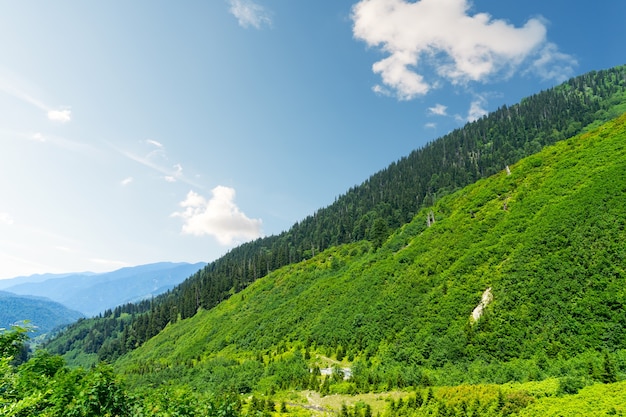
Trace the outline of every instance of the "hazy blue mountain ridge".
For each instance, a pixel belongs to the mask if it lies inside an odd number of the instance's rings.
[[[27,282],[28,277],[18,277],[19,283],[15,285],[4,286],[5,290],[15,294],[45,297],[62,304],[70,309],[79,311],[86,316],[94,316],[108,309],[130,302],[135,302],[161,294],[180,283],[203,267],[206,263],[195,263],[197,264],[161,262],[152,264],[124,268],[106,273],[83,273],[51,275],[53,277],[42,281],[38,279],[48,275],[34,276],[34,282]]]
[[[0,328],[9,328],[11,325],[28,321],[28,325],[33,329],[31,336],[36,336],[47,333],[57,327],[68,324],[77,320],[84,316],[80,312],[69,309],[60,303],[41,297],[28,296],[18,295],[3,291],[0,291]]]
[[[82,275],[86,276],[97,275],[92,272],[74,272],[72,273],[61,273],[57,274],[53,273],[35,274],[27,276],[22,276],[6,279],[0,279],[0,291],[5,289],[11,287],[27,283],[37,283],[42,282],[53,279],[57,279],[71,276]]]

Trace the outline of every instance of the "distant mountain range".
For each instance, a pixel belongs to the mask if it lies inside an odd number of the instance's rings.
[[[120,305],[131,302],[135,302],[161,294],[177,285],[206,265],[205,263],[180,263],[163,262],[124,268],[109,273],[93,273],[89,272],[61,274],[43,274],[4,280],[0,280],[0,289],[14,294],[21,295],[44,297],[62,304],[69,309],[78,311],[88,317],[93,316]],[[17,321],[28,317],[17,317]]]
[[[84,316],[80,312],[72,310],[57,302],[42,297],[26,296],[22,296],[2,291],[0,291],[0,328],[8,328],[12,325],[28,321],[28,325],[32,326],[33,332],[30,336],[35,336],[47,333],[59,326],[65,325],[75,321]]]

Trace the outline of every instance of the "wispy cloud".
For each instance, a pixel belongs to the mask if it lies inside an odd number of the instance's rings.
[[[533,61],[532,65],[527,71],[538,75],[545,80],[553,80],[557,82],[562,82],[571,77],[574,72],[574,67],[578,64],[576,60],[569,55],[559,52],[557,46],[553,43],[546,43],[541,49],[538,54],[538,57]]]
[[[485,107],[486,107],[487,101],[484,96],[476,96],[476,98],[470,103],[470,107],[468,111],[468,115],[466,121],[471,122],[477,120],[482,117],[489,113],[488,112]]]
[[[10,95],[17,99],[29,104],[44,112],[49,120],[64,123],[71,121],[72,115],[70,108],[66,106],[56,108],[46,105],[41,99],[37,98],[31,93],[28,92],[28,87],[25,86],[26,83],[18,77],[3,71],[0,75],[0,92]]]
[[[557,46],[546,41],[547,30],[543,20],[536,18],[530,19],[520,28],[484,13],[470,14],[471,0],[423,0],[412,2],[405,0],[362,0],[352,8],[353,36],[370,46],[378,48],[386,53],[387,57],[373,64],[372,70],[381,76],[383,86],[374,87],[378,91],[392,90],[398,99],[409,100],[428,93],[437,83],[436,77],[440,77],[454,84],[465,84],[472,81],[484,82],[497,75],[506,77],[516,72],[522,64],[532,61],[528,70],[545,78],[559,79],[571,73],[575,60],[566,54],[559,52]],[[429,76],[428,68],[434,69],[435,76]]]
[[[229,11],[237,18],[239,25],[245,28],[253,27],[259,29],[264,26],[271,26],[272,22],[271,13],[266,8],[251,0],[228,0],[230,7]]]
[[[46,112],[51,110],[40,100],[33,97],[22,89],[16,86],[17,82],[15,80],[7,79],[4,77],[0,76],[0,91],[1,91],[35,107]]]
[[[120,181],[120,184],[125,187],[132,183],[134,181],[133,177],[127,177]]]
[[[372,91],[377,94],[383,96],[391,96],[393,95],[392,91],[380,85],[375,85],[372,87]]]
[[[237,206],[234,201],[235,197],[235,190],[229,187],[218,186],[211,190],[213,196],[207,199],[193,191],[189,192],[184,200],[179,204],[183,210],[172,214],[172,217],[180,217],[183,221],[182,233],[199,236],[208,235],[213,236],[221,245],[230,245],[255,239],[261,236],[262,220],[248,218]]]
[[[430,115],[442,116],[446,116],[447,114],[447,106],[440,104],[436,104],[435,106],[427,108]]]
[[[179,181],[200,189],[205,187],[186,177],[183,172],[183,166],[179,163],[172,164],[169,160],[164,145],[159,142],[152,140],[146,140],[142,142],[153,148],[145,156],[141,156],[129,151],[121,149],[111,145],[115,150],[125,157],[159,173],[164,181],[171,183]]]
[[[165,146],[159,142],[151,139],[147,139],[145,142],[158,148],[162,148]]]
[[[181,165],[180,164],[176,164],[171,168],[173,168],[172,175],[165,176],[165,180],[168,182],[176,182],[178,178],[183,178],[183,169]]]
[[[127,151],[120,150],[119,152],[126,157],[163,175],[163,179],[169,182],[167,178],[172,178],[176,179],[176,175],[178,175],[178,171],[174,169],[163,166],[157,163],[150,158],[146,157],[139,156]],[[181,178],[177,178],[185,182],[190,182],[182,176]],[[197,184],[189,184],[194,186]]]

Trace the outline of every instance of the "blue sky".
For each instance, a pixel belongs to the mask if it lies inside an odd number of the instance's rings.
[[[100,271],[159,261],[212,261],[241,242],[281,232],[409,152],[481,115],[582,73],[626,63],[624,51],[626,4],[623,0],[581,1],[422,0],[413,3],[402,0],[327,1],[233,0],[170,2],[155,0],[87,2],[60,0],[53,2],[0,2],[0,279],[43,272]]]

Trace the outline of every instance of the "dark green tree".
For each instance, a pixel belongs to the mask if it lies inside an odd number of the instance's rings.
[[[0,329],[0,357],[5,358],[9,357],[14,358],[22,352],[25,343],[28,339],[27,328],[19,326],[11,326],[11,329],[7,330]]]
[[[388,228],[388,223],[384,218],[378,217],[373,222],[369,236],[369,240],[371,240],[373,244],[376,249],[382,246],[389,233]]]
[[[604,384],[617,382],[617,373],[615,364],[611,357],[609,353],[605,351],[603,355],[602,368],[600,375],[601,380]]]

